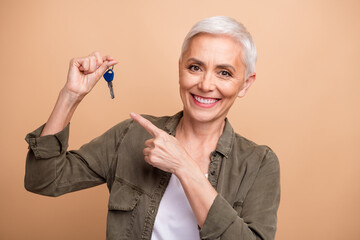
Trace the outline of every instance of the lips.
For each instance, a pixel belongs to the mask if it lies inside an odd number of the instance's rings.
[[[191,94],[196,105],[207,108],[216,105],[217,102],[221,100],[222,99],[217,98],[213,98],[198,96],[200,95]]]

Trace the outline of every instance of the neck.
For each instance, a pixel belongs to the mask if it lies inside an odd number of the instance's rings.
[[[213,151],[216,147],[216,145],[223,131],[225,123],[224,118],[214,121],[210,122],[199,122],[192,119],[184,112],[182,117],[177,127],[176,132],[176,137],[183,140],[189,144],[193,144],[198,145],[194,142],[197,142],[202,144],[205,142],[211,146],[212,146]]]

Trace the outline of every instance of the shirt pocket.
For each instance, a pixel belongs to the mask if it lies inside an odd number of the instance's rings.
[[[108,204],[108,208],[109,210],[130,211],[134,209],[138,202],[142,193],[140,190],[128,183],[119,179],[116,179],[113,184],[111,190]]]
[[[108,209],[107,230],[106,239],[117,239],[121,240],[126,239],[135,239],[133,228],[139,229],[139,204],[141,203],[140,199],[143,193],[139,189],[132,185],[124,181],[116,179],[113,184],[111,190],[108,203]]]

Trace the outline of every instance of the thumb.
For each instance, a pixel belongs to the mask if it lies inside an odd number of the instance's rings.
[[[103,75],[108,68],[115,65],[116,64],[118,63],[115,61],[104,61],[101,66],[96,70],[99,71],[100,76],[101,75]]]
[[[106,71],[108,68],[117,64],[117,61],[113,61],[115,60],[111,61],[104,61],[99,67],[96,71],[96,81],[99,81],[102,76]]]

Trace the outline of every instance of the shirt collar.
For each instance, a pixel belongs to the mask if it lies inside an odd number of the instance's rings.
[[[232,148],[234,139],[235,137],[235,133],[232,127],[227,118],[225,118],[225,123],[224,130],[218,141],[216,149],[216,151],[228,158]],[[165,125],[165,131],[167,131],[170,135],[175,136],[176,130],[177,125],[179,124],[180,120],[183,115],[183,111],[180,111],[174,115],[169,118]]]

